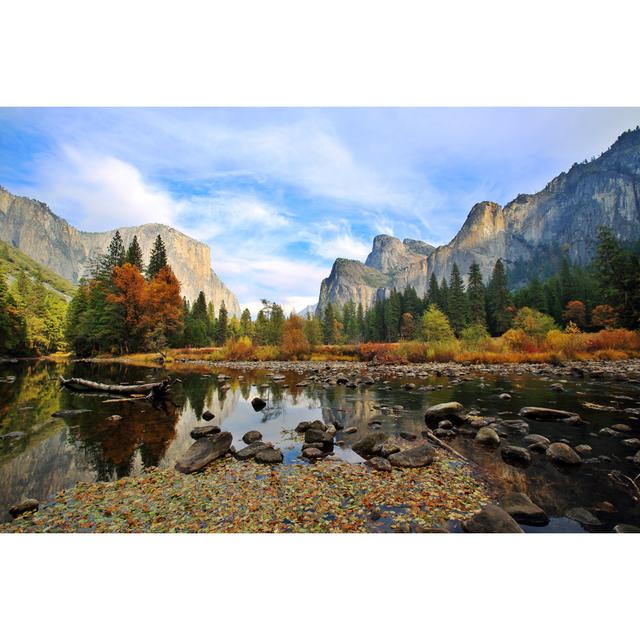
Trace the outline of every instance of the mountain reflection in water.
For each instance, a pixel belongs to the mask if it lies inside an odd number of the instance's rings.
[[[196,369],[178,373],[182,383],[173,388],[170,400],[157,408],[145,401],[103,402],[112,398],[96,394],[78,394],[59,387],[59,376],[88,378],[108,382],[156,380],[167,375],[164,370],[112,364],[30,362],[0,366],[0,436],[19,431],[18,437],[0,438],[0,519],[8,519],[7,507],[26,497],[46,503],[58,492],[81,481],[107,481],[140,473],[147,467],[171,468],[193,441],[189,432],[198,425],[209,424],[201,418],[206,409],[216,415],[211,422],[232,433],[236,449],[244,446],[240,438],[249,429],[259,429],[264,439],[283,449],[286,463],[306,464],[298,456],[302,442],[292,434],[299,421],[317,419],[359,429],[355,435],[338,431],[336,454],[347,461],[362,462],[350,446],[370,429],[380,429],[390,434],[406,431],[419,435],[424,425],[424,411],[428,405],[454,400],[489,417],[515,418],[522,405],[550,406],[579,412],[589,424],[578,426],[559,423],[531,423],[529,432],[543,435],[554,441],[566,438],[572,445],[589,444],[593,449],[592,457],[607,455],[612,461],[583,466],[566,472],[553,466],[543,454],[532,454],[532,464],[525,469],[505,464],[499,452],[482,449],[471,439],[460,436],[451,441],[452,446],[476,463],[499,493],[510,491],[524,491],[550,515],[551,523],[544,529],[525,527],[529,530],[582,531],[583,527],[563,516],[570,509],[582,506],[595,512],[604,525],[598,530],[611,530],[616,523],[640,525],[640,508],[628,490],[613,481],[608,474],[613,468],[633,477],[639,471],[627,458],[633,451],[626,449],[621,438],[598,437],[597,430],[623,420],[633,428],[624,438],[640,437],[640,427],[633,414],[617,415],[615,409],[640,408],[640,397],[632,385],[604,380],[564,380],[567,393],[561,395],[549,390],[550,381],[538,376],[477,376],[452,386],[442,379],[420,378],[421,385],[442,384],[442,388],[430,390],[404,390],[404,377],[356,388],[315,385],[297,387],[301,374],[286,372],[284,381],[273,381],[266,370]],[[258,394],[267,401],[267,408],[256,414],[249,401]],[[52,419],[53,412],[88,408],[88,412]],[[582,405],[583,401],[613,407],[611,412],[596,411]],[[524,447],[523,435],[510,435],[506,443]],[[512,396],[507,400],[497,397],[505,391]],[[395,412],[386,407],[403,406]],[[610,400],[616,394],[625,400]],[[229,379],[217,378],[223,372]]]

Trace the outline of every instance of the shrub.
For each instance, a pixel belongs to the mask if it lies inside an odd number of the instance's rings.
[[[517,311],[513,321],[512,328],[516,330],[522,330],[526,335],[531,337],[538,341],[542,341],[546,336],[549,331],[556,328],[555,322],[552,317],[532,308],[524,307]]]
[[[465,328],[461,332],[460,337],[463,344],[466,349],[476,350],[481,348],[489,341],[490,337],[488,332],[484,324],[478,323],[474,323]]]
[[[256,360],[256,350],[250,338],[246,337],[242,337],[237,340],[230,339],[225,343],[224,352],[224,359],[231,361],[239,361]]]
[[[310,344],[304,332],[304,320],[300,317],[292,314],[284,323],[281,345],[281,350],[282,356],[286,359],[296,359],[308,355],[310,351]]]
[[[422,323],[423,337],[427,343],[443,343],[455,341],[455,336],[447,317],[438,307],[432,304],[424,313]]]
[[[427,346],[425,343],[416,341],[412,341],[408,342],[399,343],[394,349],[392,353],[401,359],[413,363],[423,363],[427,361]]]
[[[640,349],[640,337],[637,332],[625,329],[605,329],[589,335],[589,345],[591,350],[604,350],[609,349],[635,351]]]

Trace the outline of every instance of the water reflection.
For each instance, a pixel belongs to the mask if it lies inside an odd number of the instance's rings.
[[[499,453],[481,448],[470,438],[458,436],[450,443],[488,474],[499,491],[523,491],[553,519],[546,530],[574,530],[583,528],[563,516],[570,509],[581,506],[594,511],[607,531],[617,523],[640,524],[639,506],[631,494],[608,476],[613,468],[632,476],[637,473],[621,438],[601,438],[598,429],[622,421],[630,425],[629,437],[640,437],[640,424],[634,411],[640,408],[640,397],[633,385],[608,381],[562,381],[568,392],[562,395],[549,390],[551,380],[533,376],[477,376],[453,385],[443,378],[423,378],[413,390],[403,389],[405,379],[398,375],[387,382],[353,388],[318,384],[298,387],[302,377],[289,371],[282,380],[272,378],[266,371],[205,370],[180,372],[181,384],[175,386],[170,401],[155,407],[145,401],[117,401],[105,395],[75,393],[59,387],[58,376],[92,378],[107,382],[152,380],[165,375],[163,371],[144,368],[82,363],[57,364],[32,362],[0,367],[0,436],[14,433],[14,438],[0,438],[0,517],[5,519],[8,505],[28,496],[45,502],[57,492],[80,481],[109,480],[140,473],[146,466],[170,467],[193,442],[189,434],[194,427],[208,423],[201,418],[206,409],[215,415],[212,422],[233,433],[235,447],[242,447],[241,436],[250,429],[256,429],[284,451],[285,463],[303,463],[298,456],[302,444],[293,431],[300,421],[319,419],[338,426],[336,454],[343,459],[361,461],[350,446],[370,430],[379,429],[392,435],[404,431],[421,434],[425,407],[436,403],[454,400],[485,415],[511,419],[525,405],[550,406],[580,412],[589,424],[579,426],[554,423],[532,423],[530,430],[556,441],[564,438],[573,445],[590,444],[594,457],[606,455],[609,460],[566,472],[551,465],[544,455],[534,454],[531,465],[523,469],[506,464]],[[267,408],[256,414],[249,401],[258,394],[267,400]],[[88,409],[87,413],[51,418],[54,411]],[[524,447],[523,435],[510,434],[505,442]],[[582,403],[612,407],[604,413]],[[505,392],[511,396],[508,400],[499,396]],[[356,433],[344,433],[354,427]]]

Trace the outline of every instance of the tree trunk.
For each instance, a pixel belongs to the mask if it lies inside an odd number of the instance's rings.
[[[144,394],[157,395],[166,393],[174,381],[167,379],[160,382],[153,383],[116,385],[100,383],[88,380],[76,378],[65,379],[60,375],[61,384],[66,388],[82,391],[96,391],[122,395]]]

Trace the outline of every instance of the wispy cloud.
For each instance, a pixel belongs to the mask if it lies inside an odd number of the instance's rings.
[[[0,109],[0,182],[15,191],[47,202],[53,210],[84,230],[101,230],[153,221],[169,224],[211,245],[214,268],[244,304],[257,305],[262,297],[283,301],[290,309],[317,298],[319,285],[336,257],[365,259],[373,236],[382,233],[445,244],[456,233],[475,202],[488,199],[504,203],[519,193],[536,191],[561,170],[608,147],[622,130],[640,123],[640,109],[108,109]]]

